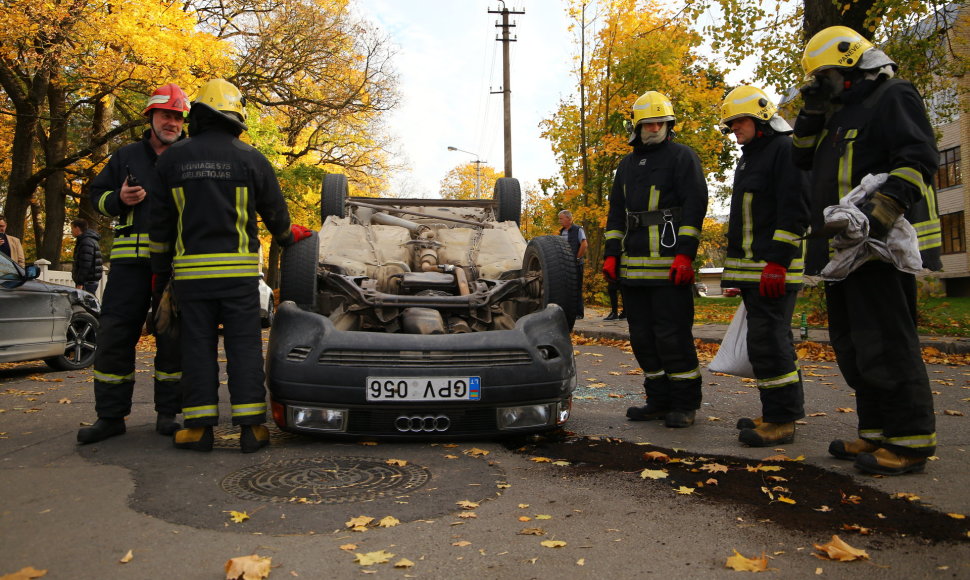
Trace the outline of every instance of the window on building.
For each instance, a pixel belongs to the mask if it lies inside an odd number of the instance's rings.
[[[942,235],[942,253],[947,254],[960,253],[965,252],[964,215],[963,211],[940,215]]]
[[[940,151],[940,164],[937,175],[937,189],[942,189],[962,184],[961,167],[961,155],[960,146]]]

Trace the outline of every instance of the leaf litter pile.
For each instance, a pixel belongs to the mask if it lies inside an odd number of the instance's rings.
[[[767,449],[765,458],[759,460],[723,455],[698,455],[687,452],[604,437],[581,437],[563,434],[532,442],[516,450],[531,455],[534,462],[557,464],[577,476],[609,470],[623,471],[643,480],[643,485],[660,485],[669,487],[672,495],[686,495],[698,501],[730,504],[748,512],[753,521],[766,522],[801,531],[884,536],[909,536],[932,542],[969,540],[968,519],[962,514],[945,514],[922,504],[916,495],[902,493],[890,494],[859,483],[847,475],[838,474]]]

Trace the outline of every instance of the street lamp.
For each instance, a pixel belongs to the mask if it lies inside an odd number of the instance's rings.
[[[472,155],[477,159],[472,162],[476,164],[476,177],[475,194],[476,198],[481,198],[480,191],[481,163],[488,163],[480,159],[477,153],[468,151],[452,146],[448,146],[447,151],[457,151]]]

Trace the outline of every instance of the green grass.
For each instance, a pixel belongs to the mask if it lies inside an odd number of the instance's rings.
[[[960,337],[970,337],[970,298],[921,298],[918,303],[918,330],[920,334],[931,335],[942,335]],[[732,316],[741,301],[740,297],[730,298],[708,298],[700,297],[695,299],[695,323],[715,323],[724,324],[729,323]],[[809,328],[821,328],[827,325],[825,321],[811,314],[817,309],[818,298],[800,297],[797,302],[792,322],[794,327],[800,326],[801,312],[808,314]]]

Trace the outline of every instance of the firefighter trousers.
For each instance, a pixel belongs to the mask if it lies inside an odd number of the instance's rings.
[[[188,428],[218,425],[219,379],[218,347],[219,325],[223,325],[223,342],[227,362],[226,367],[233,425],[257,425],[265,422],[267,410],[258,293],[254,292],[235,297],[202,299],[179,297],[181,325],[180,329],[183,348],[183,408],[184,424]]]
[[[839,367],[849,386],[855,390],[859,422],[859,435],[899,454],[926,457],[934,454],[936,442],[934,407],[927,374],[922,358],[916,327],[916,285],[914,276],[897,270],[887,263],[872,261],[853,272],[843,281],[826,283],[826,296],[829,315],[829,333]]]
[[[700,408],[702,397],[700,372],[692,330],[694,307],[691,285],[680,286],[668,285],[653,286],[627,285],[621,282],[622,299],[628,322],[633,352],[645,376],[644,384],[648,404],[653,407],[678,411],[692,411]]]
[[[152,271],[148,259],[137,263],[117,263],[111,269],[109,281],[104,290],[94,369],[95,406],[98,418],[123,418],[130,414],[135,381],[135,365],[136,345],[141,337],[151,300]],[[178,342],[161,338],[156,340],[156,352],[154,360],[154,400],[156,413],[175,415],[181,411],[181,395],[180,391],[181,365]]]
[[[797,297],[797,291],[787,291],[783,297],[771,298],[761,296],[758,288],[743,288],[741,293],[747,314],[746,319],[748,327],[746,338],[748,354],[756,379],[762,406],[763,421],[777,423],[793,422],[804,417],[804,396],[802,380],[798,369],[791,326],[791,321]]]

